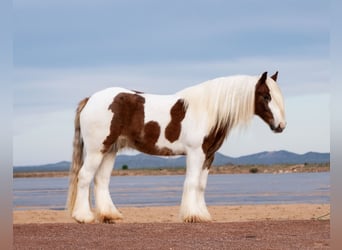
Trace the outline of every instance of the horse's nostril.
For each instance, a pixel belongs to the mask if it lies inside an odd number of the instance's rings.
[[[283,131],[285,128],[285,127],[284,123],[280,123],[276,129],[274,131],[279,133]]]
[[[282,132],[284,128],[283,128],[279,125],[276,130],[276,132]]]
[[[275,126],[271,124],[270,127],[272,131],[279,133],[283,131],[285,127],[286,126],[282,126],[280,123],[277,128],[276,126],[275,128]]]

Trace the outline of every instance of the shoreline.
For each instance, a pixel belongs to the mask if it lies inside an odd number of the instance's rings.
[[[260,221],[273,221],[296,220],[330,220],[330,204],[269,204],[265,205],[251,205],[207,206],[212,216],[213,222],[237,222]],[[180,206],[166,206],[162,207],[119,207],[118,209],[123,213],[124,219],[116,222],[118,223],[180,223],[179,214]],[[38,210],[17,210],[13,211],[13,224],[30,224],[35,223],[39,224],[52,223],[76,223],[66,210],[56,210],[40,209]]]
[[[291,164],[267,165],[236,165],[214,166],[210,167],[210,174],[257,174],[261,173],[266,174],[306,173],[325,172],[330,172],[330,163],[324,163],[322,164]],[[152,175],[150,176],[165,175],[185,175],[185,168],[158,168],[154,169],[150,168],[145,168],[143,169],[128,169],[124,170],[120,169],[116,169],[112,171],[112,176],[145,176]],[[13,178],[28,178],[51,177],[65,177],[69,176],[69,171],[48,171],[44,172],[13,172]]]

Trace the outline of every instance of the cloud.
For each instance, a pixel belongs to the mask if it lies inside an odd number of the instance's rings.
[[[30,114],[14,117],[13,155],[13,165],[39,164],[57,162],[63,160],[70,160],[72,152],[73,124],[74,116],[74,111],[66,110],[59,111],[41,114]]]
[[[159,94],[171,94],[189,86],[194,85],[213,78],[237,74],[258,75],[265,71],[271,74],[279,70],[279,82],[285,95],[300,95],[314,93],[329,93],[329,61],[324,59],[275,58],[264,58],[245,58],[222,61],[202,61],[172,63],[116,65],[103,67],[46,69],[47,68],[16,68],[14,83],[14,106],[16,111],[31,109],[34,105],[37,109],[49,111],[49,109],[74,107],[79,100],[97,91],[107,87],[118,86]]]
[[[154,63],[176,61],[192,61],[223,60],[245,56],[295,55],[302,54],[311,57],[316,55],[327,56],[329,43],[329,4],[325,1],[288,1],[270,5],[268,1],[240,1],[236,3],[229,1],[174,1],[170,2],[150,1],[98,1],[94,4],[88,1],[82,4],[78,1],[58,1],[52,5],[35,1],[28,4],[23,1],[15,3],[14,59],[17,66],[55,67],[111,65],[121,63]]]

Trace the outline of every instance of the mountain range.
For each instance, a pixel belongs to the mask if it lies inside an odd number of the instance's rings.
[[[220,153],[215,153],[215,159],[213,163],[214,166],[227,165],[262,165],[285,164],[294,164],[317,163],[326,163],[330,162],[330,153],[324,153],[310,152],[303,154],[298,154],[283,150],[278,151],[266,151],[254,154],[238,157],[232,157],[226,156]],[[123,165],[127,165],[129,169],[148,168],[185,167],[185,156],[175,157],[160,157],[143,154],[138,154],[136,155],[118,155],[115,164],[115,169],[121,169]],[[30,172],[37,171],[35,172],[48,171],[68,171],[71,163],[67,161],[62,161],[60,162],[36,166],[14,166],[13,172]]]

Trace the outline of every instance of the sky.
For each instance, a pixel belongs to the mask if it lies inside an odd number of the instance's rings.
[[[301,154],[309,151],[330,152],[330,44],[329,1],[322,0],[284,1],[260,0],[225,1],[213,0],[181,1],[139,1],[127,0],[113,1],[101,0],[97,1],[63,0],[53,2],[40,0],[13,0],[13,63],[14,67],[13,88],[14,115],[13,164],[17,166],[51,163],[66,160],[71,160],[74,112],[77,104],[81,99],[109,86],[119,86],[157,94],[171,94],[184,88],[213,78],[238,74],[258,75],[267,70],[270,75],[279,70],[278,82],[284,96],[287,121],[287,127],[282,134],[274,134],[257,116],[247,129],[233,131],[219,151],[230,156],[239,156],[263,151],[286,150]]]

